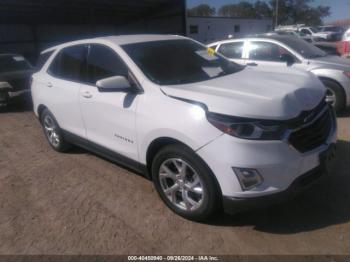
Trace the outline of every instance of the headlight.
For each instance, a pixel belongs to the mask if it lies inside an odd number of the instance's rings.
[[[286,130],[285,125],[278,121],[260,120],[251,119],[236,117],[207,112],[207,117],[208,121],[214,126],[223,132],[229,135],[240,138],[244,139],[259,140],[281,140]]]

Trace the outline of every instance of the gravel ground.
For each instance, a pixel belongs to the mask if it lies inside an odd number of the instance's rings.
[[[8,112],[0,114],[0,254],[204,254],[334,254],[350,254],[350,110],[339,118],[339,135],[337,168],[330,176],[323,179],[302,196],[281,205],[232,217],[224,215],[209,224],[193,223],[173,214],[160,200],[150,181],[121,167],[80,149],[76,149],[66,154],[60,154],[53,151],[44,138],[40,125],[31,111],[31,107],[28,97],[22,95],[16,98],[13,105]]]

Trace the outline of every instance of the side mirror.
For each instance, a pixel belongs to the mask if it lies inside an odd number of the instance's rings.
[[[131,91],[132,88],[130,82],[123,76],[114,76],[108,78],[102,79],[96,82],[96,85],[99,91],[102,92],[126,92]]]
[[[280,60],[287,63],[287,66],[290,66],[294,64],[295,63],[295,59],[292,55],[288,54],[283,54],[280,56]]]

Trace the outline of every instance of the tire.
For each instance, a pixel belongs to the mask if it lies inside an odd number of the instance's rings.
[[[207,220],[221,210],[222,205],[220,188],[214,176],[203,160],[187,147],[183,145],[170,145],[161,149],[154,158],[152,164],[152,178],[156,189],[161,198],[169,208],[177,214],[185,218],[196,221],[203,221]],[[182,174],[181,170],[186,170]]]
[[[322,82],[325,86],[327,90],[326,99],[326,101],[332,105],[335,110],[335,111],[339,113],[345,106],[345,95],[343,89],[338,84],[331,80],[325,79],[320,80],[322,81]]]
[[[50,145],[55,151],[60,152],[66,152],[70,149],[71,145],[64,139],[63,133],[58,124],[55,118],[51,112],[47,109],[46,109],[41,113],[40,117],[40,121],[42,125],[45,136]]]

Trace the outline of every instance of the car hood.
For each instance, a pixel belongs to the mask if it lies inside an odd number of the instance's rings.
[[[314,58],[316,59],[311,59],[310,62],[312,65],[324,68],[327,68],[341,70],[350,70],[350,60],[345,58],[342,58],[338,56],[324,56],[326,57]]]
[[[310,110],[317,106],[323,98],[325,94],[325,89],[319,80],[310,73],[290,69],[286,69],[284,73],[268,73],[247,68],[237,73],[193,84],[166,86],[161,87],[162,91],[169,96],[193,101],[203,103],[207,106],[209,111],[229,115],[261,119],[282,120],[290,119],[298,116],[301,112]]]
[[[33,69],[29,69],[27,70],[16,71],[6,72],[0,72],[0,81],[8,81],[21,79],[28,78],[33,74],[34,70]]]

